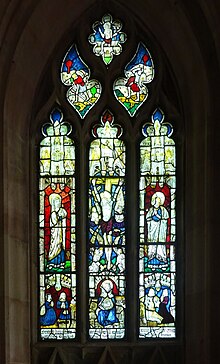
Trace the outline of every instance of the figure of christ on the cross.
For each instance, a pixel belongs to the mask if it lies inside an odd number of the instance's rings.
[[[122,187],[124,180],[123,178],[105,178],[104,190],[100,192],[97,187],[97,180],[95,177],[92,181],[92,192],[94,199],[95,205],[97,205],[97,211],[100,211],[100,217],[99,222],[100,228],[103,238],[104,249],[106,257],[107,263],[107,268],[110,269],[111,267],[111,258],[113,241],[113,237],[112,235],[115,223],[119,223],[124,226],[124,199]],[[118,235],[114,241],[114,245],[116,245],[120,238]]]

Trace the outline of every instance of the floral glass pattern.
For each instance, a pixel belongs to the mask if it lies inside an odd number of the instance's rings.
[[[149,52],[143,43],[139,43],[137,50],[133,58],[127,65],[124,70],[125,78],[119,78],[114,81],[113,88],[114,94],[116,98],[125,108],[128,112],[130,116],[134,116],[139,107],[144,103],[148,96],[148,90],[146,84],[151,82],[154,77],[154,67],[152,58]]]
[[[121,32],[122,27],[122,23],[118,20],[113,21],[112,17],[109,13],[103,16],[101,23],[98,21],[93,24],[93,30],[94,32],[90,35],[88,39],[90,44],[94,45],[93,51],[96,56],[101,56],[105,64],[109,65],[113,59],[113,56],[121,54],[122,50],[121,44],[125,42],[127,38],[126,34],[123,32]]]
[[[94,79],[90,79],[90,70],[88,66],[83,62],[79,55],[76,45],[73,45],[69,50],[65,56],[61,68],[61,80],[64,85],[69,87],[66,96],[68,101],[77,112],[83,119],[86,115],[99,99],[101,94],[101,86],[100,82]]]
[[[119,139],[122,133],[122,129],[119,125],[113,124],[113,116],[107,109],[102,116],[101,124],[94,126],[92,131],[95,138],[90,144],[89,161],[89,171],[90,175],[89,188],[89,285],[89,336],[93,339],[119,339],[124,338],[125,334],[125,221],[124,209],[125,205],[125,146],[123,141]]]
[[[176,270],[175,265],[176,214],[175,210],[176,178],[176,167],[175,142],[171,137],[173,129],[170,123],[164,123],[164,114],[160,109],[156,109],[152,116],[152,122],[144,125],[142,130],[145,138],[141,141],[140,150],[140,222],[139,269],[140,274],[139,281],[140,327],[139,338],[150,338],[157,337],[166,338],[175,337],[175,302],[176,298],[175,277]]]
[[[76,334],[76,278],[75,255],[76,251],[75,232],[75,148],[73,140],[68,137],[72,129],[69,123],[63,121],[63,115],[59,109],[54,109],[51,113],[49,122],[44,125],[42,129],[43,138],[40,145],[39,210],[39,257],[40,279],[40,308],[39,315],[40,337],[44,340],[74,339]]]

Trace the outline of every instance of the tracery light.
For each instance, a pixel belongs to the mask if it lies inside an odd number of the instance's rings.
[[[93,32],[88,39],[90,44],[94,44],[93,51],[96,56],[101,56],[105,64],[109,65],[113,59],[113,55],[120,55],[122,51],[122,47],[121,44],[125,42],[127,38],[126,34],[123,32],[121,32],[122,24],[120,20],[114,20],[110,14],[105,14],[103,17],[101,22],[97,21],[93,24]]]
[[[94,79],[90,79],[90,70],[88,66],[84,63],[79,55],[76,45],[74,43],[68,51],[63,60],[61,68],[61,80],[64,85],[69,87],[66,93],[67,100],[80,116],[82,118],[84,118],[91,108],[96,104],[100,97],[101,93],[101,86],[100,82]]]
[[[114,94],[116,98],[123,106],[126,109],[130,116],[134,116],[137,111],[147,98],[148,96],[148,90],[146,84],[151,82],[153,80],[155,71],[154,70],[154,66],[152,58],[148,50],[144,44],[140,42],[138,46],[135,54],[131,61],[127,64],[124,70],[125,78],[121,77],[116,79],[113,85]]]

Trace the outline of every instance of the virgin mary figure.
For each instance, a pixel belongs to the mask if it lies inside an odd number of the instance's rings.
[[[112,325],[115,323],[118,323],[118,319],[116,316],[116,304],[115,297],[113,291],[113,283],[110,279],[106,279],[101,283],[100,288],[101,292],[98,301],[98,308],[96,313],[98,322],[101,326],[105,326]]]
[[[166,244],[168,222],[169,214],[166,208],[163,206],[165,201],[165,196],[162,192],[158,191],[152,195],[151,202],[151,206],[146,215],[147,226],[148,230],[147,238],[147,242],[152,244],[148,244],[148,267],[154,269],[159,268],[166,269],[168,265],[167,259],[166,248]]]

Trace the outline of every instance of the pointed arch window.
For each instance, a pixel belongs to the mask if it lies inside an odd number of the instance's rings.
[[[160,96],[160,77],[155,66],[158,62],[153,57],[145,39],[136,39],[135,52],[123,53],[130,39],[123,28],[123,22],[114,18],[111,14],[107,13],[91,25],[91,33],[87,37],[87,48],[85,53],[76,40],[60,58],[60,75],[57,69],[56,77],[60,81],[58,97],[52,101],[55,107],[50,109],[50,121],[43,125],[40,146],[39,175],[39,336],[41,340],[82,342],[82,334],[87,341],[129,341],[155,339],[175,339],[177,335],[176,322],[176,191],[176,151],[175,142],[172,138],[173,126],[166,121],[167,117],[158,105],[165,98]],[[99,80],[95,67],[99,64],[105,77]],[[120,68],[115,73],[114,64],[120,56]],[[63,121],[68,114],[68,122]],[[88,63],[85,54],[90,56]]]

